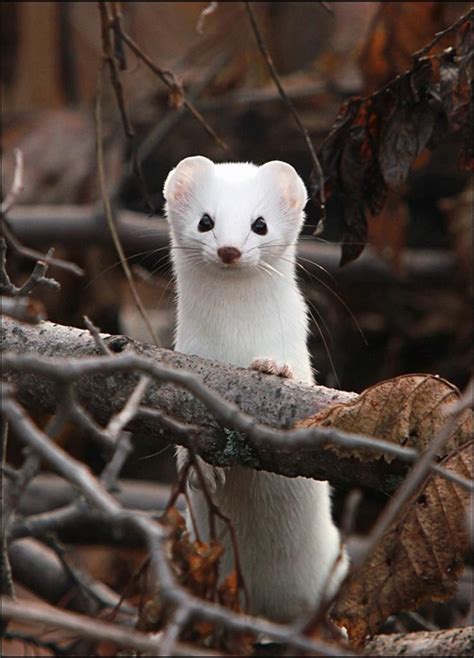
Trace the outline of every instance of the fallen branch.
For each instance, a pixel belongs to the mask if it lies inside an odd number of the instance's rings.
[[[364,656],[472,656],[474,652],[474,626],[469,626],[462,628],[457,628],[432,632],[421,632],[405,634],[379,635],[367,644],[364,650]]]
[[[298,475],[331,481],[342,486],[363,486],[390,493],[397,487],[407,470],[407,464],[417,459],[418,451],[380,440],[321,427],[286,430],[298,420],[313,415],[330,404],[354,399],[355,394],[319,387],[309,387],[252,371],[144,345],[124,337],[103,337],[113,351],[123,353],[113,357],[98,356],[96,342],[88,332],[47,322],[33,327],[6,318],[3,323],[4,335],[3,373],[6,380],[17,387],[19,400],[31,409],[52,413],[56,408],[58,392],[74,381],[77,398],[95,419],[88,417],[88,428],[98,427],[96,422],[107,423],[111,415],[122,409],[136,384],[138,373],[150,375],[154,380],[136,417],[129,426],[136,436],[145,435],[161,441],[189,446],[210,463],[223,466],[238,464],[290,476]],[[369,451],[371,461],[362,461],[349,455],[355,447]],[[324,447],[331,443],[348,449],[348,457],[342,458]],[[396,458],[389,464],[376,454],[383,452]],[[434,465],[432,470],[447,475],[441,467]],[[215,391],[226,391],[224,398]],[[472,487],[466,480],[465,486]]]

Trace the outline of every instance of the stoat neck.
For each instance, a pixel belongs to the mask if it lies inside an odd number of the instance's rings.
[[[257,269],[249,270],[221,271],[216,267],[194,264],[175,253],[175,269],[177,277],[178,309],[176,340],[175,347],[179,351],[246,367],[257,357],[270,357],[277,361],[292,364],[297,378],[306,381],[311,379],[308,351],[306,346],[307,328],[306,308],[295,278],[295,266],[291,257],[284,261],[279,260],[276,272]]]

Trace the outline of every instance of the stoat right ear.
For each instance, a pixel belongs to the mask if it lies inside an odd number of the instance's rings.
[[[192,197],[194,192],[204,176],[210,172],[214,166],[212,161],[202,156],[192,156],[184,159],[169,173],[165,182],[163,190],[164,197],[169,205],[182,205],[187,203]]]

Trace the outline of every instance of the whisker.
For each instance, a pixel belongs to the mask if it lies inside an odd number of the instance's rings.
[[[312,279],[321,285],[336,298],[346,311],[353,322],[365,345],[369,344],[354,314],[348,305],[340,295],[335,291],[324,281],[315,275],[309,272],[301,263],[297,261],[297,266],[301,268],[307,275],[311,279]],[[304,257],[298,257],[298,259],[309,263],[318,266],[318,264]],[[320,266],[324,272],[330,276],[335,285],[337,283],[333,275],[328,272],[321,266]],[[284,256],[278,255],[279,258],[290,263],[293,262],[289,259],[286,259]]]
[[[335,378],[338,388],[341,386],[329,345],[325,335],[320,326],[313,313],[313,309],[318,316],[328,335],[331,342],[332,342],[332,337],[328,326],[323,316],[317,309],[315,305],[307,300],[307,306],[309,315],[317,328],[324,346],[332,372]],[[263,263],[268,266],[268,262],[262,259]],[[281,275],[279,271],[272,267],[273,270]],[[289,285],[291,284],[283,277],[286,283]],[[288,259],[283,259],[290,261]]]
[[[330,365],[331,369],[336,381],[337,386],[340,388],[341,386],[329,345],[323,332],[320,326],[313,313],[313,309],[316,312],[323,325],[326,330],[332,343],[332,337],[327,324],[322,315],[317,309],[315,304],[311,303],[307,301],[308,312],[312,320],[315,324],[317,328],[325,349]]]

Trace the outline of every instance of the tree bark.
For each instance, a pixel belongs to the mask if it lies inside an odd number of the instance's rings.
[[[468,626],[463,628],[457,628],[432,632],[421,632],[405,634],[379,635],[367,644],[364,650],[364,655],[369,656],[472,656],[474,652],[474,626]]]
[[[152,409],[159,410],[180,421],[203,428],[195,444],[198,454],[212,464],[226,466],[239,464],[288,476],[303,476],[330,481],[336,485],[351,487],[366,487],[387,493],[394,490],[407,470],[408,464],[396,458],[389,465],[383,457],[362,461],[352,457],[342,458],[323,446],[306,444],[297,450],[282,450],[268,446],[256,452],[238,432],[223,431],[205,405],[189,392],[174,385],[155,382],[148,389],[143,404]],[[353,400],[357,394],[317,386],[309,387],[294,381],[261,374],[251,370],[189,356],[139,343],[123,336],[104,336],[105,341],[113,351],[134,352],[173,369],[190,371],[199,377],[206,386],[217,392],[264,425],[279,428],[291,428],[296,421],[311,416],[332,404]],[[28,326],[10,318],[2,318],[2,349],[11,353],[70,359],[98,356],[96,343],[87,331],[48,322]],[[137,381],[137,374],[122,373],[106,373],[77,380],[75,388],[82,405],[100,422],[104,423],[125,404]],[[31,373],[27,368],[12,366],[9,371],[5,366],[6,358],[4,354],[3,379],[16,387],[19,401],[32,411],[51,413],[55,410],[58,399],[58,389],[46,377]],[[166,429],[158,419],[140,416],[129,425],[137,441],[142,436],[151,437],[162,444],[183,443],[183,438]]]

